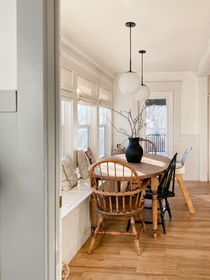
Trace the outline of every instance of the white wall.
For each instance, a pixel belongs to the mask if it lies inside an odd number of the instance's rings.
[[[17,10],[15,0],[0,0],[0,35],[1,39],[0,50],[0,90],[9,89],[18,89],[18,102],[17,113],[0,113],[0,157],[0,257],[1,263],[0,280],[15,280],[42,280],[47,279],[47,265],[48,259],[46,258],[47,244],[46,231],[47,227],[46,212],[47,191],[46,162],[46,108],[45,104],[46,94],[46,66],[45,61],[46,49],[46,0],[17,0]],[[16,34],[18,34],[18,49],[16,42]],[[16,47],[19,51],[16,57]],[[16,72],[16,63],[19,67]]]
[[[6,0],[8,1],[0,0],[0,32],[1,36],[0,51],[0,90],[5,89],[16,89],[17,85],[17,52],[16,23],[17,18],[16,15],[16,0]]]
[[[207,102],[205,103],[207,96],[207,90],[200,86],[200,80],[194,72],[154,72],[154,73],[145,73],[145,83],[147,82],[154,87],[153,83],[160,84],[165,88],[169,85],[175,83],[180,84],[180,88],[174,96],[175,121],[177,124],[174,132],[176,136],[174,150],[174,152],[177,152],[180,157],[187,146],[192,146],[193,150],[189,158],[188,164],[186,166],[186,174],[185,178],[191,180],[207,180],[207,163],[206,159],[207,149],[207,135],[205,135],[205,127],[207,130]],[[118,76],[117,74],[116,79],[114,95],[114,107],[118,109],[128,109],[131,107],[137,110],[137,103],[132,96],[132,98],[125,97],[120,91],[117,85]],[[114,133],[113,139],[115,145],[123,140],[123,137]],[[115,118],[115,122],[119,123],[119,118]],[[204,162],[201,167],[200,162]],[[159,90],[161,90],[161,86],[159,86]],[[180,119],[180,121],[176,120]]]
[[[199,130],[198,124],[199,108],[199,83],[198,78],[194,72],[158,72],[154,73],[145,73],[145,81],[160,81],[164,82],[171,81],[181,81],[181,102],[180,107],[181,119],[181,123],[180,130],[181,134],[198,134]],[[190,109],[189,107],[190,104]]]

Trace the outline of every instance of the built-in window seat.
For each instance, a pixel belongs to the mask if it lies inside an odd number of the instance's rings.
[[[63,199],[62,214],[61,212],[62,220],[62,260],[68,264],[74,256],[89,237],[91,233],[90,210],[90,197],[91,191],[89,181],[89,179],[80,179],[77,186],[67,192],[62,192]]]

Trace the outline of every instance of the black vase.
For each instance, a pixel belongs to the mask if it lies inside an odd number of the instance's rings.
[[[136,138],[129,138],[129,145],[127,147],[125,151],[126,158],[129,163],[140,163],[143,155],[143,148],[140,146],[139,141],[140,138],[138,137]]]

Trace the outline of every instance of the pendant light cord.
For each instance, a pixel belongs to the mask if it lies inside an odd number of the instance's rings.
[[[143,85],[143,53],[141,53],[141,85]]]
[[[139,52],[141,55],[141,63],[140,61],[141,69],[141,85],[144,85],[143,80],[143,55],[147,52],[144,50],[139,50]]]
[[[131,68],[132,68],[131,55],[131,25],[130,27],[130,68],[129,72],[132,72]]]
[[[131,38],[132,40],[131,33],[131,28],[135,27],[137,25],[133,22],[127,22],[125,23],[126,27],[129,27],[130,29],[129,36],[130,42],[129,47],[130,45],[130,58],[129,65],[130,63],[129,68],[129,72],[132,72],[132,59],[131,61],[132,53],[132,45]]]

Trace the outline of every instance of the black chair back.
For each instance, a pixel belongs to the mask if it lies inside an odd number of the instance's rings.
[[[162,178],[158,187],[158,196],[163,197],[167,197],[169,191],[173,192],[174,193],[175,180],[175,176],[176,162],[177,152],[172,159],[169,165]],[[170,187],[171,185],[171,189]]]

